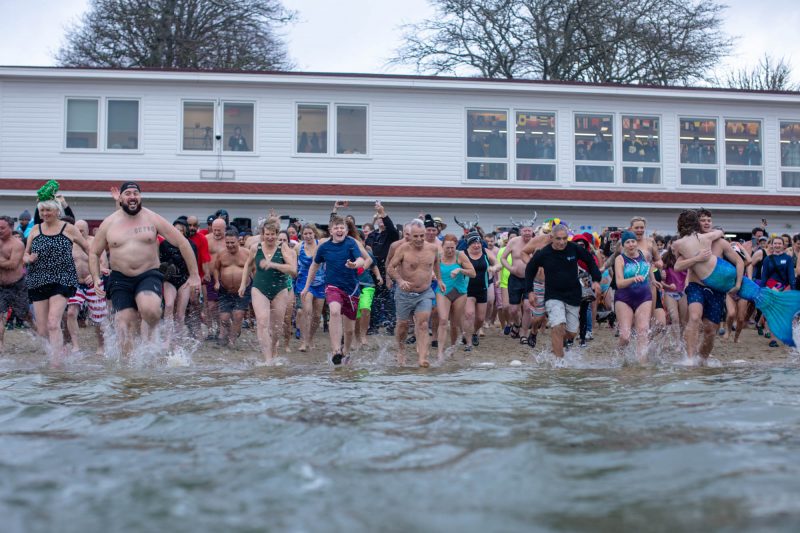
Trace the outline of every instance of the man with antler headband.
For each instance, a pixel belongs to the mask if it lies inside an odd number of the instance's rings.
[[[533,251],[525,251],[526,247],[531,243],[534,237],[533,226],[539,214],[535,213],[533,219],[517,222],[512,218],[511,223],[520,228],[520,234],[509,241],[505,251],[500,259],[501,263],[510,273],[508,283],[508,289],[509,307],[508,312],[511,325],[511,338],[520,338],[520,343],[525,344],[536,343],[535,333],[530,333],[531,314],[525,290],[525,270],[528,262],[532,256]],[[544,246],[548,242],[542,242],[538,247]],[[507,261],[510,256],[511,262]]]

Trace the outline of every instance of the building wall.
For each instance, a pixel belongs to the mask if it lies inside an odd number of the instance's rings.
[[[550,188],[556,187],[701,192],[779,192],[779,119],[800,119],[800,109],[793,105],[777,103],[729,102],[711,99],[655,98],[646,95],[618,97],[611,88],[604,94],[527,93],[511,87],[491,91],[371,88],[316,85],[260,85],[184,82],[141,81],[5,80],[0,85],[0,178],[124,179],[199,180],[200,169],[215,169],[219,162],[216,154],[180,154],[181,99],[213,99],[255,101],[256,110],[255,155],[222,154],[221,166],[236,173],[236,181],[284,183],[314,183],[459,186]],[[556,184],[466,181],[466,112],[467,108],[548,111],[557,113],[557,180]],[[679,186],[678,116],[718,117],[762,119],[763,188]],[[84,96],[141,98],[140,153],[71,153],[64,150],[65,98]],[[356,103],[369,105],[369,156],[364,158],[294,156],[296,102]],[[617,168],[615,185],[574,183],[574,148],[573,125],[575,112],[616,113],[614,151]],[[621,113],[661,116],[662,185],[623,185],[620,166],[622,134],[618,120]],[[720,140],[718,149],[721,161],[725,143]],[[724,184],[724,166],[720,164],[719,179]]]

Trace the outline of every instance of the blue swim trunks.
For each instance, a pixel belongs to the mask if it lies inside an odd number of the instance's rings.
[[[715,324],[721,323],[725,306],[725,301],[726,293],[720,292],[694,282],[691,282],[686,285],[685,292],[689,305],[695,303],[699,303],[703,305],[703,318]]]

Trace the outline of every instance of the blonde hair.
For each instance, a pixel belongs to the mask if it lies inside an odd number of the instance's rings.
[[[41,201],[37,203],[37,210],[44,209],[53,209],[57,211],[59,219],[64,215],[64,211],[62,206],[59,201],[54,199],[49,200]]]
[[[634,216],[630,221],[630,227],[632,227],[634,223],[640,221],[647,225],[647,222],[645,218],[640,216]]]

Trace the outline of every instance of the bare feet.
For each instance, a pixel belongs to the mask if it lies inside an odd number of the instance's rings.
[[[306,352],[307,350],[306,344],[302,342],[299,348],[299,352]]]
[[[430,365],[428,361],[426,359],[425,361],[421,361],[419,362],[419,366],[422,368],[428,368]]]

